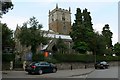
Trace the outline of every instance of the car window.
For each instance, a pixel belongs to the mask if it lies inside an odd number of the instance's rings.
[[[40,64],[39,63],[35,63],[35,66],[40,66]]]
[[[102,62],[99,64],[107,64],[107,62]]]
[[[50,66],[49,65],[49,63],[45,62],[41,62],[40,65]]]

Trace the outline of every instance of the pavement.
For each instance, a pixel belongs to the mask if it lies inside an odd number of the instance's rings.
[[[66,70],[58,70],[57,73],[47,74],[43,74],[43,75],[48,77],[51,78],[70,78],[74,77],[87,75],[91,73],[96,69],[93,68],[89,68],[85,69],[80,69]],[[13,70],[11,71],[2,71],[2,74],[5,75],[9,75],[9,73],[11,77],[15,75],[16,74],[26,73],[24,72],[26,71],[17,71]],[[24,77],[26,76],[24,75],[23,75]],[[21,76],[22,78],[22,75]],[[28,76],[28,75],[27,74],[27,76]]]

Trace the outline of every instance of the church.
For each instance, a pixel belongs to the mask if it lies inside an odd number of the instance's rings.
[[[56,40],[59,38],[63,39],[67,46],[68,44],[69,48],[69,51],[70,49],[69,54],[71,51],[70,46],[72,42],[72,40],[70,36],[69,35],[69,34],[71,30],[71,11],[70,6],[68,10],[64,9],[58,7],[58,4],[56,4],[55,10],[54,8],[51,12],[49,9],[48,16],[48,22],[49,30],[47,31],[42,30],[43,33],[44,31],[44,36],[47,37],[51,38],[51,40],[47,43],[49,44],[45,45],[41,44],[38,48],[37,51],[43,51],[45,50],[50,51],[54,51],[53,48],[56,43]],[[21,53],[22,53],[21,58],[22,56],[22,60],[31,60],[32,55],[30,51],[31,47],[29,46],[30,47],[25,47],[21,45],[19,40],[18,40],[16,36],[18,35],[21,30],[21,29],[17,24],[17,27],[14,36],[15,34],[15,38],[16,44],[15,46],[16,52]]]

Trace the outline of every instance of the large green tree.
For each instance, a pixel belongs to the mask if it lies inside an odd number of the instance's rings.
[[[5,14],[11,9],[12,10],[13,9],[13,5],[11,0],[0,0],[0,8],[1,12],[0,13],[0,17],[4,14]]]
[[[119,57],[120,55],[120,43],[117,42],[114,46],[113,48],[115,55],[116,53]]]
[[[1,22],[2,27],[1,25],[2,29],[2,48],[3,52],[4,52],[6,48],[12,49],[13,51],[15,44],[13,36],[13,31],[8,28],[7,25],[8,24],[2,24]]]
[[[21,30],[18,36],[18,38],[20,42],[23,46],[27,46],[25,47],[31,46],[31,52],[34,54],[36,54],[36,50],[39,45],[41,45],[41,42],[43,44],[47,44],[48,38],[44,37],[44,35],[42,31],[41,30],[42,26],[43,25],[39,24],[38,20],[34,17],[33,17],[28,20],[30,21],[25,22],[21,28]]]
[[[90,15],[90,11],[89,13],[86,8],[83,10],[83,26],[85,27],[84,34],[85,32],[84,39],[85,43],[86,42],[88,46],[90,51],[93,51],[93,46],[91,46],[93,42],[92,38],[93,40],[94,38],[94,31],[92,26],[93,24],[92,23],[92,19]]]
[[[106,42],[106,47],[108,48],[112,48],[113,47],[112,42],[112,36],[113,34],[110,30],[110,28],[108,24],[107,24],[103,27],[102,34],[104,38],[105,44]]]
[[[78,7],[75,15],[75,20],[73,21],[75,21],[72,26],[72,32],[71,30],[70,35],[74,43],[74,44],[73,48],[77,51],[81,53],[85,53],[85,52],[90,50],[91,52],[92,50],[91,45],[92,39],[94,34],[92,26],[92,22],[91,21],[92,19],[90,15],[90,12],[87,11],[87,9],[84,9],[82,14],[80,7],[79,9]]]

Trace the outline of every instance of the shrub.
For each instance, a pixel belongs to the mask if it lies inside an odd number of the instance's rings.
[[[95,60],[95,56],[94,55],[80,54],[54,54],[53,57],[59,62],[86,62],[84,63],[94,62]],[[120,60],[120,56],[115,56],[115,57],[108,55],[109,56],[104,56],[96,55],[96,61],[116,61]]]
[[[104,61],[102,60],[107,61],[119,61],[120,60],[119,56],[113,56],[107,55],[109,56],[97,56],[96,59],[98,61]]]
[[[14,68],[22,68],[23,66],[23,61],[15,61],[14,64]]]
[[[47,58],[44,60],[50,63],[58,63],[58,61],[54,58]]]
[[[53,57],[57,60],[61,62],[93,62],[94,60],[94,56],[93,55],[79,54],[54,54]]]
[[[4,62],[8,62],[16,60],[15,59],[15,54],[2,54],[2,61]]]
[[[32,59],[32,61],[42,61],[46,58],[44,58],[44,54],[40,53],[36,54],[33,54]]]

